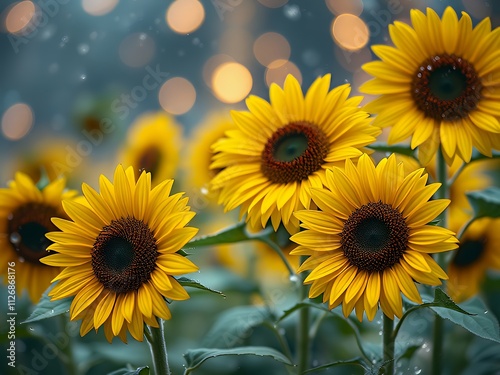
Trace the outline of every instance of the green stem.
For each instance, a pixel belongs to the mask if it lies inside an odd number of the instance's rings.
[[[449,197],[449,189],[447,173],[447,165],[441,150],[437,154],[437,180],[442,184],[436,193],[436,199],[445,199]],[[436,254],[438,264],[444,269],[446,261],[446,256],[442,253]],[[439,218],[440,222],[440,226],[445,227],[447,226],[447,219],[446,215],[447,211],[446,210],[440,214]]]
[[[395,338],[393,334],[394,321],[388,317],[383,313],[383,359],[385,371],[384,374],[387,375],[394,375],[394,364],[395,360],[394,356],[395,350]]]
[[[434,325],[433,339],[432,360],[432,375],[441,375],[441,364],[443,341],[443,323],[444,323],[443,319],[436,314]]]
[[[297,374],[299,375],[303,374],[308,368],[309,364],[309,353],[310,349],[309,330],[309,307],[305,307],[300,310],[297,331],[297,347],[298,345]],[[302,274],[302,277],[299,276],[301,280],[299,287],[299,294],[300,302],[307,298],[308,295],[306,286],[303,283],[303,281],[306,276]],[[305,261],[304,257],[302,255],[301,260],[301,264]]]
[[[309,357],[309,308],[305,307],[299,311],[299,318],[297,335],[298,355],[298,361],[297,373],[300,375],[304,373],[308,369]],[[305,290],[305,286],[301,286],[301,290]],[[304,296],[302,299],[306,297]]]
[[[443,323],[442,318],[436,315],[434,324],[433,337],[432,364],[432,374],[437,375],[441,374],[441,364],[443,340]],[[443,155],[442,150],[439,150],[437,157],[437,175],[438,181],[442,184],[440,188],[436,193],[436,199],[449,198],[449,189],[446,162]],[[437,253],[436,258],[437,262],[441,268],[446,269],[446,255],[443,253]],[[446,228],[447,224],[446,210],[439,216],[441,226]]]
[[[460,229],[457,235],[457,237],[459,240],[460,241],[462,237],[465,232],[469,227],[477,218],[478,217],[471,217]]]
[[[283,352],[287,358],[291,361],[293,361],[293,357],[289,346],[284,335],[282,335],[276,327],[269,322],[267,321],[265,322],[264,321],[264,326],[265,326],[271,330],[275,335],[281,347]]]
[[[171,375],[171,373],[168,362],[168,358],[165,338],[164,329],[164,323],[163,319],[159,319],[159,327],[157,328],[151,327],[147,325],[145,327],[145,336],[149,345],[152,357],[154,371],[152,372],[156,375]]]
[[[63,359],[68,375],[74,375],[78,373],[73,356],[72,343],[72,339],[70,335],[68,335],[68,339],[67,344],[62,347]],[[61,332],[66,332],[66,324],[68,324],[67,314],[61,314],[60,316]]]

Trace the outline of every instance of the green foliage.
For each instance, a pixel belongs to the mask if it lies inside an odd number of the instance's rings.
[[[499,323],[492,313],[489,314],[485,305],[478,297],[475,297],[461,305],[471,313],[465,314],[456,309],[443,308],[438,306],[431,307],[438,315],[462,327],[477,336],[500,343],[500,336]]]
[[[415,151],[410,148],[410,146],[406,145],[389,145],[375,142],[367,147],[375,151],[389,153],[395,153],[404,155],[409,156],[415,158]]]
[[[277,361],[290,366],[293,365],[287,357],[273,348],[257,346],[249,346],[247,347],[242,347],[227,349],[223,349],[201,348],[187,351],[184,355],[186,363],[185,375],[190,373],[199,367],[202,363],[211,358],[214,358],[222,356],[235,356],[248,355],[264,357],[269,357]]]
[[[66,298],[54,301],[51,301],[48,294],[53,288],[57,283],[52,283],[49,287],[43,294],[40,300],[31,314],[23,323],[30,323],[41,320],[49,318],[68,312],[73,298],[71,297]]]
[[[365,368],[365,364],[362,358],[357,357],[349,360],[338,361],[319,366],[310,369],[305,371],[304,373],[311,373],[330,368],[332,367],[341,366],[353,365],[358,366]]]
[[[484,217],[489,217],[496,218],[500,217],[500,188],[498,187],[492,186],[480,191],[473,191],[466,193],[468,199],[474,211],[474,219],[478,219]]]
[[[177,280],[182,286],[186,287],[190,287],[220,295],[224,297],[226,297],[223,292],[209,288],[197,281],[184,277],[179,277],[181,278],[177,278]]]
[[[241,344],[251,335],[254,328],[262,324],[266,321],[270,321],[274,320],[271,312],[265,308],[254,306],[237,306],[221,313],[203,340],[202,345],[206,347],[219,348],[231,348]]]
[[[208,235],[199,237],[194,239],[187,244],[185,248],[189,249],[193,249],[205,246],[216,245],[239,242],[244,241],[249,239],[246,230],[246,222],[241,222],[237,224],[224,229],[212,235]]]
[[[126,368],[124,369],[120,369],[108,374],[109,375],[148,375],[150,374],[149,367],[145,366],[143,367],[138,368],[135,370],[131,370]]]

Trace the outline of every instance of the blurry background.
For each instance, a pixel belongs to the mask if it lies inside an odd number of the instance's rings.
[[[440,15],[447,5],[470,13],[474,22],[490,15],[494,27],[500,23],[500,6],[498,2],[475,0],[437,1],[409,0],[313,0],[210,0],[144,1],[94,0],[28,0],[19,2],[3,1],[0,19],[0,106],[1,124],[0,147],[0,181],[5,183],[23,163],[58,149],[62,157],[73,158],[74,163],[65,163],[79,178],[70,182],[79,187],[82,173],[90,184],[95,185],[97,165],[104,174],[113,171],[117,150],[129,127],[138,115],[146,111],[163,110],[177,117],[185,136],[213,110],[244,109],[244,97],[252,93],[268,99],[268,87],[271,82],[282,83],[286,74],[293,73],[306,88],[317,76],[332,72],[334,85],[350,82],[355,89],[368,78],[359,67],[371,59],[370,44],[388,42],[387,25],[395,20],[409,22],[409,8],[433,7]],[[83,130],[98,130],[104,118],[107,124],[104,142],[95,141],[90,150],[83,145],[78,149],[78,141],[88,140]]]
[[[150,111],[163,111],[174,117],[184,141],[177,157],[183,164],[190,140],[197,135],[198,127],[210,122],[214,113],[228,113],[230,109],[245,109],[244,100],[250,93],[268,99],[268,87],[273,81],[281,85],[290,72],[307,88],[317,76],[332,73],[332,86],[349,82],[353,87],[353,94],[358,94],[357,87],[369,78],[360,67],[372,59],[370,45],[389,43],[387,26],[396,20],[409,22],[409,9],[432,7],[439,15],[450,4],[458,11],[467,10],[475,23],[489,15],[494,27],[500,25],[500,2],[476,0],[437,1],[409,0],[180,0],[174,1],[144,0],[35,0],[31,1],[3,1],[0,10],[0,181],[2,187],[19,169],[36,177],[42,164],[49,175],[64,173],[68,175],[70,187],[79,189],[83,180],[96,188],[99,174],[111,177],[130,129],[139,116]],[[224,317],[226,321],[241,319],[241,330],[228,333],[223,343],[211,341],[210,330],[217,316],[238,305],[257,306],[265,299],[267,305],[282,311],[296,299],[286,275],[268,279],[262,290],[263,274],[252,265],[259,250],[248,251],[248,243],[217,250],[218,257],[209,251],[192,255],[203,271],[197,277],[211,287],[223,290],[228,298],[189,291],[193,299],[172,306],[173,320],[167,323],[167,343],[175,374],[182,370],[182,355],[187,349],[205,346],[253,344],[258,345],[276,345],[271,333],[262,327],[253,327],[262,317],[254,308]],[[103,338],[102,332],[79,338],[78,325],[52,319],[38,324],[18,326],[17,363],[24,363],[31,372],[11,372],[35,374],[65,373],[63,363],[47,351],[47,343],[70,338],[82,373],[103,374],[129,363],[135,367],[150,364],[147,343],[130,342],[127,347],[116,340],[110,346]],[[331,353],[347,358],[358,354],[350,328],[343,319],[329,319],[322,326],[317,343],[330,341],[328,349],[319,344],[314,349],[316,364],[328,361]],[[209,361],[196,374],[221,374],[286,373],[283,366],[266,359],[225,358]],[[401,374],[419,374],[429,355],[432,313],[423,311],[413,327],[408,322],[407,340],[418,338],[419,357],[401,368]],[[199,212],[194,224],[201,227],[201,233],[209,233],[235,222],[236,216],[218,216],[206,210],[208,203],[197,194],[203,186],[191,187],[184,185],[183,190],[190,195],[193,209]],[[475,355],[488,346],[488,342],[480,342],[467,357],[455,357],[450,374],[466,367],[473,374]],[[379,316],[372,324],[361,327],[366,338],[376,343],[380,341],[381,320]],[[462,329],[451,334],[456,350],[462,350],[473,338]],[[25,297],[17,305],[20,321],[28,316],[32,308]],[[291,317],[282,324],[292,339],[294,322]],[[498,279],[490,291],[491,301],[499,298]],[[352,374],[351,367],[337,373]],[[229,267],[230,271],[217,266],[222,263]],[[5,344],[3,332],[0,342]]]

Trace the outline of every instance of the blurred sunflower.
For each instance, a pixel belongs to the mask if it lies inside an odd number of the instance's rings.
[[[62,199],[70,199],[76,196],[77,192],[72,190],[64,191],[66,182],[64,178],[56,179],[40,190],[27,175],[18,172],[8,188],[0,189],[0,262],[5,265],[9,262],[15,262],[16,274],[16,287],[19,295],[26,289],[32,302],[36,303],[50,284],[52,279],[60,272],[59,268],[49,267],[39,261],[47,255],[46,249],[52,242],[45,237],[46,232],[58,230],[50,220],[55,216],[65,216],[61,203]],[[1,271],[5,283],[7,276],[6,265]]]
[[[215,255],[220,263],[235,273],[245,277],[252,276],[249,272],[253,272],[256,277],[261,281],[275,284],[276,282],[289,281],[290,274],[287,268],[278,254],[266,244],[259,241],[252,241],[239,244],[221,245],[216,247]],[[289,254],[297,245],[289,240],[289,234],[281,225],[275,239],[292,268],[296,271],[299,266],[300,257]]]
[[[459,174],[449,188],[450,205],[447,209],[447,228],[457,233],[463,224],[470,218],[473,212],[466,195],[470,191],[481,190],[494,183],[492,176],[495,170],[500,170],[500,160],[496,159],[485,159],[466,164],[457,157],[447,170],[449,179],[459,172]],[[422,167],[414,158],[403,155],[396,155],[397,161],[403,163],[406,175]],[[436,157],[434,156],[426,169],[432,179],[436,180]]]
[[[144,170],[151,173],[153,179],[151,184],[154,186],[166,179],[170,179],[174,177],[178,167],[181,136],[181,129],[171,116],[163,112],[157,112],[144,114],[137,118],[128,131],[126,143],[120,152],[119,161],[125,165],[133,166],[137,170]]]
[[[452,7],[447,7],[441,20],[433,9],[427,8],[427,15],[418,10],[411,10],[412,27],[398,20],[389,26],[389,32],[395,47],[381,45],[373,46],[372,50],[382,60],[367,63],[362,68],[375,78],[359,87],[362,92],[381,96],[364,107],[366,111],[377,114],[373,124],[382,127],[392,127],[388,140],[390,144],[402,141],[411,136],[411,148],[419,147],[419,158],[423,165],[427,165],[436,153],[440,145],[448,165],[457,157],[466,162],[470,162],[473,145],[484,155],[492,156],[491,149],[500,149],[500,107],[496,104],[500,98],[500,27],[491,32],[491,21],[487,17],[474,28],[468,14],[463,11],[460,21]]]
[[[183,300],[190,297],[173,276],[193,272],[199,269],[192,262],[177,252],[197,233],[198,229],[184,226],[196,215],[186,205],[188,200],[181,193],[170,196],[173,180],[165,180],[151,190],[151,174],[143,171],[136,182],[133,166],[125,169],[120,165],[116,168],[113,183],[102,175],[100,176],[100,194],[85,184],[81,185],[86,201],[82,204],[64,200],[63,206],[71,220],[54,218],[53,222],[62,232],[48,232],[47,237],[54,242],[48,249],[58,253],[44,258],[43,263],[65,269],[52,281],[59,281],[49,293],[53,300],[74,296],[70,310],[71,320],[83,319],[80,331],[82,336],[104,324],[105,337],[111,342],[113,337],[119,335],[124,342],[127,329],[136,340],[143,341],[143,323],[157,327],[156,317],[168,319],[172,316],[164,299]]]
[[[81,174],[85,173],[86,169],[86,163],[81,160],[76,159],[75,155],[68,152],[68,147],[75,151],[76,143],[74,139],[66,138],[53,138],[49,139],[38,139],[17,154],[12,164],[15,171],[21,172],[27,175],[34,181],[38,181],[46,176],[49,181],[53,181],[60,177],[66,177],[66,186],[76,186],[75,182]]]
[[[483,218],[476,221],[467,229],[462,238],[458,250],[454,253],[448,268],[449,279],[447,287],[450,295],[456,302],[461,302],[473,296],[478,293],[480,286],[488,269],[496,270],[500,270],[500,219]]]
[[[310,256],[301,266],[299,271],[312,270],[304,282],[311,285],[309,297],[314,298],[323,293],[323,301],[328,303],[330,309],[342,304],[343,312],[346,318],[355,307],[357,317],[361,322],[364,310],[369,320],[374,319],[379,303],[384,314],[390,318],[402,317],[402,301],[401,292],[413,302],[422,303],[421,298],[414,282],[436,286],[441,284],[440,279],[447,279],[447,275],[428,253],[448,251],[457,248],[457,241],[452,231],[428,224],[448,206],[449,200],[442,199],[429,201],[441,184],[426,185],[427,177],[422,168],[405,176],[403,164],[397,164],[394,154],[383,160],[375,167],[368,155],[362,155],[356,167],[351,160],[346,160],[344,171],[336,166],[326,172],[326,189],[311,189],[312,199],[321,211],[305,210],[295,213],[302,223],[304,230],[292,236],[291,240],[300,245],[290,254]]]
[[[226,131],[235,128],[235,126],[230,117],[228,112],[221,112],[219,113],[213,113],[205,118],[201,124],[192,131],[192,135],[189,141],[187,149],[187,156],[184,164],[186,176],[186,185],[199,191],[205,194],[209,202],[214,202],[214,194],[210,189],[210,181],[214,178],[218,171],[210,168],[213,152],[211,146],[218,140],[224,137]]]
[[[365,151],[364,147],[375,141],[381,129],[371,126],[368,114],[357,107],[363,97],[348,98],[351,86],[343,85],[329,91],[330,75],[316,79],[304,96],[297,79],[290,75],[285,80],[283,89],[274,83],[270,87],[270,103],[256,96],[250,96],[246,101],[249,111],[231,111],[232,116],[237,128],[226,132],[226,137],[216,142],[213,147],[215,153],[211,169],[222,169],[212,181],[212,188],[220,192],[219,201],[228,211],[240,206],[240,216],[247,214],[246,220],[254,231],[264,227],[270,218],[275,231],[281,222],[291,234],[299,230],[298,219],[291,215],[294,211],[311,207],[310,187],[323,187],[325,180],[325,169],[349,158],[358,158]]]
[[[449,190],[449,197],[451,201],[447,214],[447,227],[454,232],[458,232],[463,224],[472,216],[473,212],[469,202],[467,198],[466,193],[470,191],[481,190],[492,185],[493,181],[490,172],[499,166],[499,161],[495,159],[486,159],[478,161],[465,165],[458,157],[452,164],[448,170],[448,177],[450,178],[458,172],[460,173],[451,186]],[[426,169],[432,177],[435,177],[435,163],[431,162]]]

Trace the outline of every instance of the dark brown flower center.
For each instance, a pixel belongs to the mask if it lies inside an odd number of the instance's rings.
[[[154,176],[155,176],[159,168],[162,155],[160,150],[154,146],[150,146],[144,150],[140,155],[137,161],[138,166],[139,170],[146,170],[144,171],[149,172]]]
[[[467,61],[454,55],[443,54],[424,61],[418,69],[412,83],[412,96],[419,109],[424,112],[426,116],[442,121],[451,121],[466,117],[471,111],[475,109],[481,98],[482,85],[479,77],[473,66]]]
[[[92,252],[92,268],[97,279],[108,289],[116,293],[125,293],[138,290],[141,285],[148,280],[155,267],[158,254],[156,241],[150,229],[143,221],[129,217],[114,220],[100,232],[94,244]]]
[[[453,264],[458,267],[466,267],[471,265],[475,263],[480,259],[484,252],[486,247],[486,240],[467,240],[461,242],[459,247],[452,261]]]
[[[325,134],[316,126],[307,122],[293,122],[277,130],[271,137],[266,144],[261,156],[261,171],[269,180],[275,183],[286,183],[304,180],[312,173],[320,169],[328,152],[328,144]]]
[[[57,231],[57,227],[52,223],[50,219],[55,216],[60,216],[56,208],[42,203],[29,202],[19,207],[8,216],[7,229],[10,244],[18,254],[19,258],[35,264],[41,265],[39,259],[49,254],[46,250],[52,242],[45,237],[46,232]]]
[[[406,224],[405,220],[400,212],[394,209],[390,205],[380,202],[374,203],[372,202],[362,206],[351,214],[345,223],[343,230],[340,235],[342,248],[345,256],[349,259],[350,263],[356,266],[360,269],[370,272],[382,271],[398,263],[403,254],[407,248],[409,233],[409,229]]]

